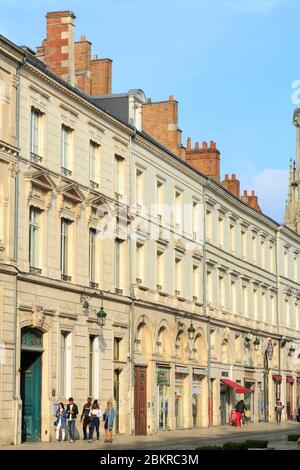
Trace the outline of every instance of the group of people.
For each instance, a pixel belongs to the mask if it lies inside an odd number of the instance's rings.
[[[92,401],[92,397],[89,397],[83,408],[80,419],[83,426],[83,440],[86,441],[91,442],[93,438],[94,432],[96,430],[97,441],[100,441],[100,425],[102,421],[104,423],[105,437],[104,442],[108,442],[112,443],[113,439],[113,428],[116,415],[112,400],[108,400],[104,413],[103,413],[97,400]],[[56,432],[56,441],[66,441],[66,429],[68,429],[68,435],[70,442],[75,442],[75,425],[79,410],[77,405],[70,396],[68,405],[66,406],[60,401],[56,414],[55,426]]]

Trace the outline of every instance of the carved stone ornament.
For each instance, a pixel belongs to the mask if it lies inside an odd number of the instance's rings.
[[[4,262],[4,257],[5,247],[2,243],[0,239],[0,262]]]
[[[9,163],[8,167],[8,171],[9,175],[13,178],[15,178],[18,173],[19,173],[19,169],[16,163],[14,162],[10,162],[12,163]]]
[[[29,319],[32,327],[35,328],[42,328],[43,325],[45,320],[45,316],[44,314],[43,307],[39,306],[35,306],[37,307],[34,307],[33,311],[29,313]]]

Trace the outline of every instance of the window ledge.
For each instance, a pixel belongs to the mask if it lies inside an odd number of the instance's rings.
[[[158,291],[159,295],[160,295],[164,297],[168,297],[170,295],[166,292],[162,291]]]
[[[139,283],[138,288],[144,291],[148,291],[149,289],[147,286],[140,284]]]

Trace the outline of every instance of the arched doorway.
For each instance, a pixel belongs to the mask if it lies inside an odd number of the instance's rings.
[[[27,328],[22,330],[21,337],[21,388],[22,410],[22,441],[39,441],[41,437],[41,388],[42,366],[43,338],[42,333],[35,329]]]

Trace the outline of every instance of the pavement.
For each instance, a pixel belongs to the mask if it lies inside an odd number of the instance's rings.
[[[228,441],[242,441],[248,439],[261,439],[268,440],[268,447],[278,450],[300,450],[296,443],[287,441],[287,434],[300,433],[300,424],[295,422],[280,423],[282,424],[264,423],[258,423],[245,425],[241,428],[237,428],[229,425],[216,427],[159,432],[155,434],[146,436],[137,436],[133,435],[117,434],[112,444],[104,443],[104,433],[102,432],[100,436],[100,442],[94,441],[90,443],[80,440],[73,443],[67,442],[52,442],[24,443],[18,446],[6,445],[0,446],[0,450],[69,450],[73,449],[80,450],[98,449],[105,450],[193,450],[198,446],[210,444],[221,445]]]

